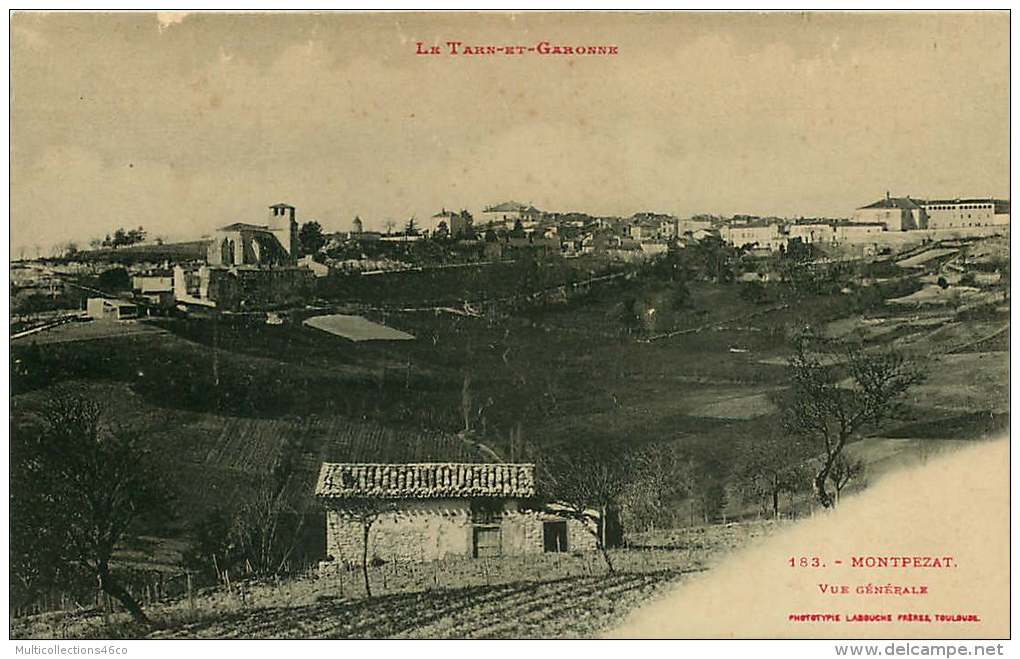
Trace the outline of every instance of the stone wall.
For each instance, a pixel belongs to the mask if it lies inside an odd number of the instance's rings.
[[[503,545],[505,554],[528,554],[544,552],[544,538],[543,523],[547,521],[567,521],[567,551],[594,551],[596,547],[595,536],[579,521],[558,516],[554,514],[532,511],[526,511],[512,515],[508,515],[504,522]]]
[[[474,550],[474,526],[471,516],[469,499],[412,499],[395,502],[395,510],[381,515],[371,526],[369,534],[369,560],[376,558],[386,561],[415,562],[438,560],[453,557],[472,557]],[[536,554],[544,552],[543,521],[564,521],[563,517],[549,513],[518,510],[516,501],[508,500],[498,525],[501,529],[501,549],[503,555],[519,555]],[[360,523],[343,515],[342,503],[337,502],[326,513],[326,554],[341,563],[360,564],[362,553],[363,529]],[[565,520],[567,524],[567,551],[591,551],[595,549],[595,537],[577,520]]]
[[[424,561],[441,559],[450,556],[470,556],[472,552],[472,529],[468,500],[440,500],[401,500],[395,512],[382,514],[372,525],[369,536],[369,559],[378,558],[387,561]],[[363,530],[360,523],[346,518],[339,509],[330,509],[326,516],[326,553],[341,562],[360,563],[362,555]]]

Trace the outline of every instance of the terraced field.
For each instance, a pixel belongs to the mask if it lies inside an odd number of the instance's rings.
[[[733,550],[757,545],[786,527],[785,522],[766,521],[672,529],[632,534],[630,548],[610,550],[617,572],[610,575],[598,553],[510,556],[487,561],[463,558],[431,563],[387,564],[369,567],[374,598],[366,598],[359,571],[312,574],[287,579],[240,581],[231,585],[199,589],[192,600],[182,596],[152,603],[146,611],[165,626],[154,633],[132,624],[125,612],[112,613],[106,621],[98,610],[66,611],[19,617],[12,621],[12,638],[290,638],[551,638],[592,636],[621,621],[626,614],[688,577],[710,570]]]
[[[580,576],[539,583],[517,583],[426,592],[400,593],[367,600],[324,599],[317,603],[295,607],[273,607],[248,610],[187,624],[153,636],[157,638],[416,638],[553,638],[590,636],[615,621],[656,592],[682,576],[678,571],[667,570],[657,573]]]

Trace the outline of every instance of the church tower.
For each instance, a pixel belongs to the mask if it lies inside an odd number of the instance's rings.
[[[296,219],[296,211],[295,207],[285,203],[278,203],[269,207],[270,216],[268,225],[290,257],[295,260],[299,257],[300,246],[298,236],[298,225]]]

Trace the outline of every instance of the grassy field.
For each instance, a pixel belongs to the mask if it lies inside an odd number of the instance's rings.
[[[830,296],[816,296],[771,283],[766,305],[746,300],[739,285],[690,282],[687,304],[658,315],[653,331],[690,330],[652,343],[627,333],[615,314],[622,298],[639,296],[653,304],[669,299],[670,283],[637,281],[607,284],[569,302],[479,317],[427,312],[377,312],[367,317],[416,336],[415,341],[351,341],[293,323],[267,325],[261,317],[168,318],[136,325],[152,331],[63,342],[19,341],[12,344],[12,440],[37,421],[47,398],[60,393],[82,393],[105,403],[111,423],[142,435],[178,494],[179,517],[151,534],[184,544],[195,521],[212,511],[240,506],[277,459],[286,454],[297,466],[287,486],[296,508],[321,517],[310,494],[321,461],[490,461],[493,453],[520,460],[559,444],[604,437],[624,448],[659,442],[676,446],[703,472],[724,480],[739,442],[757,436],[777,418],[771,397],[786,385],[791,338],[811,326],[833,337],[858,337],[873,349],[895,344],[927,367],[929,379],[910,394],[903,416],[860,442],[870,463],[926,455],[933,442],[973,440],[1008,426],[1008,331],[1008,310],[921,309],[886,306],[885,298],[908,295],[920,285],[909,277]],[[754,504],[729,496],[714,517],[732,519],[754,513]],[[390,301],[401,302],[400,280],[391,282],[369,284],[386,287]],[[323,543],[311,537],[306,560],[314,560]],[[465,389],[471,432],[463,438]],[[468,290],[453,288],[450,301]],[[429,291],[449,282],[428,282]],[[321,533],[320,518],[308,525]]]
[[[206,588],[190,598],[179,597],[152,605],[149,612],[166,627],[153,633],[135,626],[122,611],[104,615],[98,611],[30,616],[15,620],[11,632],[14,638],[476,638],[542,638],[587,637],[620,622],[628,612],[690,575],[709,569],[721,556],[771,534],[782,525],[770,521],[645,534],[634,538],[647,546],[612,551],[616,572],[610,575],[600,557],[593,554],[564,554],[413,564],[391,564],[370,568],[374,597],[366,598],[359,571],[274,581],[239,581],[228,587]]]
[[[470,446],[449,437],[464,429],[463,392],[467,375],[475,439],[509,458],[511,431],[526,443],[544,447],[599,435],[624,443],[686,442],[724,462],[735,437],[745,436],[775,414],[769,396],[785,385],[784,360],[790,349],[790,337],[810,325],[837,336],[855,335],[878,347],[892,342],[922,358],[932,372],[910,401],[913,412],[900,425],[976,413],[972,427],[984,431],[988,415],[1001,414],[1008,399],[1000,353],[943,354],[964,349],[1001,327],[1007,318],[960,320],[952,312],[920,313],[874,303],[875,293],[815,298],[777,287],[772,297],[790,301],[790,306],[760,313],[764,307],[743,300],[738,286],[693,282],[687,306],[671,314],[671,327],[708,328],[645,344],[625,335],[611,313],[622,296],[641,294],[640,282],[597,288],[590,297],[507,316],[476,318],[417,312],[378,314],[371,319],[411,333],[417,340],[352,342],[293,323],[268,326],[257,317],[155,320],[160,331],[60,344],[15,342],[11,351],[19,363],[14,376],[14,418],[56,391],[75,390],[107,401],[117,422],[146,433],[170,463],[169,470],[187,491],[213,471],[239,475],[265,469],[285,438],[303,447],[302,456],[310,465],[320,458],[405,460],[412,456],[459,460]],[[367,431],[373,440],[352,439],[368,449],[337,442],[337,437],[363,437]],[[399,439],[379,440],[375,428],[387,428]],[[959,371],[968,373],[967,388],[952,379]],[[228,502],[237,498],[216,490],[215,498]],[[904,289],[898,282],[885,293],[896,296]],[[863,297],[872,301],[862,314]]]

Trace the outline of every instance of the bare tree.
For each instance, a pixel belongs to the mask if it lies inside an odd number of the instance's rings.
[[[391,235],[393,231],[396,226],[396,222],[391,219],[387,219],[384,223],[384,227],[385,227],[387,235]]]
[[[859,458],[854,458],[847,456],[844,451],[833,463],[829,475],[829,479],[835,490],[834,505],[838,505],[842,491],[851,481],[859,480],[865,470],[865,463]]]
[[[367,598],[372,597],[368,569],[368,562],[370,538],[370,530],[380,516],[395,509],[392,503],[379,499],[365,498],[345,500],[343,509],[340,511],[342,516],[359,524],[362,530],[362,547],[361,566]]]
[[[820,465],[813,482],[816,497],[821,505],[828,508],[834,506],[834,499],[827,486],[834,463],[840,458],[847,443],[865,428],[873,427],[895,414],[898,400],[911,386],[923,380],[923,373],[897,352],[867,353],[858,345],[846,345],[841,352],[845,359],[843,364],[824,363],[817,355],[809,353],[805,342],[800,342],[796,353],[790,361],[791,388],[783,412],[784,426],[792,433],[815,440],[821,454]]]
[[[772,517],[778,518],[780,510],[780,496],[785,493],[795,493],[809,488],[811,479],[809,461],[812,456],[811,444],[800,436],[790,436],[770,424],[759,434],[743,439],[740,443],[733,472],[741,491],[759,499],[763,510],[769,510]]]
[[[169,497],[158,472],[149,465],[147,453],[132,434],[112,431],[102,423],[102,407],[95,402],[82,397],[67,397],[51,401],[45,411],[45,421],[41,431],[18,438],[17,465],[12,466],[11,517],[45,526],[47,569],[58,571],[82,571],[93,576],[101,590],[120,602],[136,621],[148,626],[155,626],[129,592],[113,574],[111,563],[115,551],[127,537],[136,532],[145,518],[157,518],[166,514]],[[18,550],[12,545],[12,555]]]
[[[580,442],[555,453],[549,454],[539,461],[540,490],[545,497],[564,507],[564,513],[580,522],[595,538],[597,549],[601,552],[609,572],[615,572],[607,547],[607,524],[610,510],[616,506],[629,484],[631,476],[631,461],[625,451],[604,441]]]
[[[632,463],[633,477],[630,481],[626,495],[632,515],[646,525],[655,525],[666,526],[671,520],[671,504],[677,499],[688,495],[691,489],[691,461],[673,445],[662,443],[654,443],[635,453]]]
[[[471,388],[471,373],[469,367],[465,367],[463,371],[463,379],[461,393],[461,409],[465,434],[470,433],[472,429],[472,423],[473,412]]]
[[[237,560],[246,562],[251,571],[261,575],[276,575],[285,570],[292,555],[297,547],[307,515],[292,504],[288,486],[295,473],[297,461],[295,457],[301,453],[303,447],[294,444],[292,438],[286,437],[280,446],[268,472],[260,478],[244,503],[234,514],[230,531],[230,539]]]
[[[304,517],[288,504],[284,489],[264,481],[253,492],[245,504],[238,509],[234,515],[230,532],[230,538],[239,558],[248,563],[252,572],[262,575],[275,575],[283,571],[295,548],[303,525]]]

